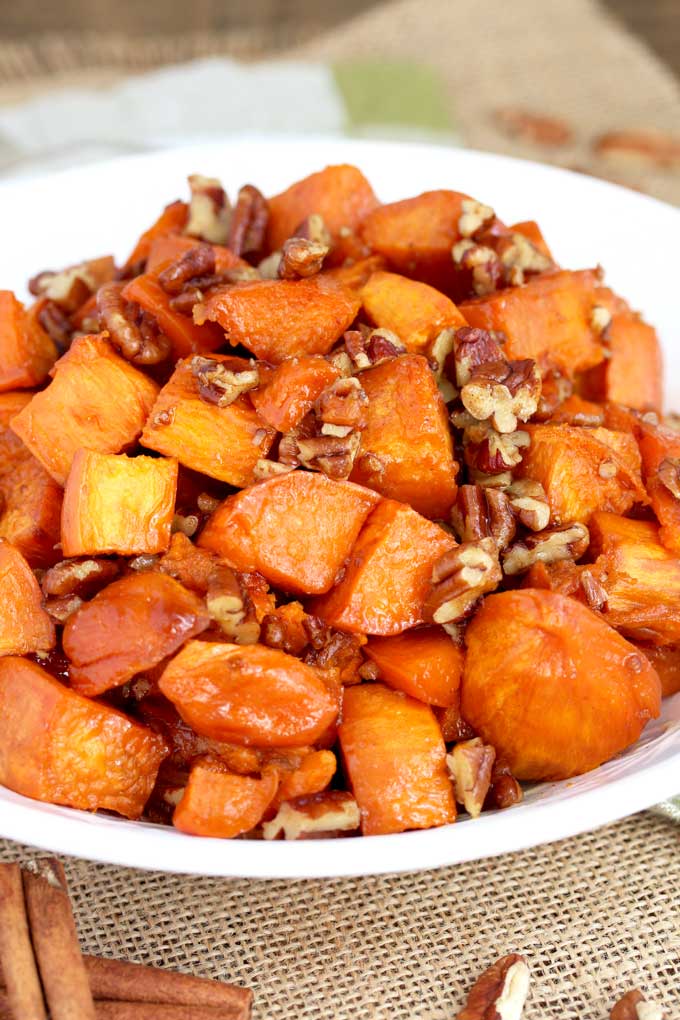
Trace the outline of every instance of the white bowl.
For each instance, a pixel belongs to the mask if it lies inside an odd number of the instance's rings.
[[[0,286],[24,293],[26,280],[42,268],[56,268],[112,251],[121,258],[165,203],[186,193],[185,178],[192,171],[219,176],[232,195],[240,184],[251,181],[270,194],[328,163],[354,162],[366,173],[381,199],[389,201],[433,188],[455,188],[491,203],[506,222],[537,218],[560,264],[574,268],[604,264],[608,281],[659,329],[665,355],[667,403],[680,408],[680,336],[675,239],[680,231],[680,211],[652,199],[601,181],[554,168],[503,157],[442,147],[320,139],[242,139],[113,161],[50,175],[0,183],[0,220],[4,229],[0,252]],[[680,791],[680,695],[665,701],[661,719],[647,727],[640,742],[608,764],[578,779],[533,787],[519,806],[438,829],[387,836],[302,842],[223,841],[186,836],[170,828],[100,816],[37,803],[0,788],[0,835],[57,852],[133,867],[219,876],[294,878],[360,875],[427,869],[512,851],[576,834],[636,812]]]

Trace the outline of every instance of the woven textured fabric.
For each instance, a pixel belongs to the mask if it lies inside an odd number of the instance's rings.
[[[509,950],[526,953],[533,972],[532,992],[525,1014],[526,1020],[601,1020],[619,995],[638,986],[676,1018],[680,1013],[680,832],[674,824],[646,813],[583,836],[515,854],[421,874],[330,881],[264,882],[167,876],[65,860],[84,950],[246,983],[255,990],[255,1020],[452,1020],[479,972]],[[0,859],[25,859],[35,852],[0,842]]]

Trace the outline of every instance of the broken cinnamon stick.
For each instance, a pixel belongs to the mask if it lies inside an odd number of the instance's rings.
[[[41,986],[30,936],[20,865],[13,863],[0,864],[0,972],[6,987],[6,1008],[16,1020],[45,1020],[46,1012]]]
[[[115,1001],[96,1001],[95,1006],[97,1020],[232,1020],[237,1015],[229,1009],[203,1006],[192,1006],[173,1004],[163,1004]]]
[[[96,1014],[87,976],[78,941],[78,936],[67,890],[67,885],[63,867],[57,859],[50,858],[29,862],[23,869],[23,885],[32,940],[51,1020],[96,1020]]]

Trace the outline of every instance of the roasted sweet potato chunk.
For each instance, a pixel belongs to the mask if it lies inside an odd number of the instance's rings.
[[[164,574],[150,572],[130,575],[112,583],[74,613],[67,621],[63,636],[64,650],[72,664],[70,676],[72,686],[82,694],[96,696],[113,687],[121,685],[137,674],[149,669],[177,651],[184,642],[205,630],[210,622],[204,603],[175,580]]]
[[[250,831],[260,822],[275,796],[278,783],[278,776],[276,770],[265,771],[260,778],[232,773],[214,763],[196,765],[192,768],[188,784],[173,816],[173,825],[182,831],[193,835],[223,838],[232,838]]]
[[[542,254],[551,259],[553,257],[551,251],[537,222],[532,220],[519,222],[510,226],[509,229],[511,233],[519,233],[530,241]]]
[[[680,555],[680,433],[662,426],[654,427],[646,425],[640,433],[639,444],[646,486],[654,512],[661,526],[659,535],[664,546],[676,555]]]
[[[457,705],[464,658],[463,650],[439,627],[428,627],[389,637],[371,637],[362,650],[379,668],[380,679],[388,685],[430,705],[446,708]]]
[[[167,752],[164,742],[159,736],[115,710],[87,699],[63,686],[37,665],[24,659],[10,657],[0,660],[0,782],[13,791],[35,799],[90,811],[107,809],[129,818],[139,818],[152,790],[160,764]]]
[[[347,558],[367,516],[380,499],[375,493],[349,482],[333,481],[318,473],[295,471],[260,483],[228,498],[212,515],[199,538],[199,545],[217,553],[224,562],[239,570],[260,572],[273,584],[291,592],[303,594],[322,594],[331,588],[343,563]]]
[[[20,552],[4,539],[0,539],[0,602],[3,608],[0,618],[0,655],[21,655],[31,652],[46,651],[55,645],[55,632],[53,623],[43,608],[40,588],[28,564]]]
[[[146,264],[146,272],[158,276],[161,271],[188,251],[200,244],[206,244],[194,238],[179,234],[175,234],[157,238],[151,243]],[[229,248],[216,244],[211,246],[215,255],[215,273],[221,273],[233,268],[247,268],[248,264],[232,252]]]
[[[310,796],[321,792],[327,788],[334,776],[337,768],[337,761],[334,753],[329,750],[313,750],[304,756],[298,767],[290,771],[280,770],[280,782],[275,801],[275,807],[285,801],[304,796]]]
[[[365,258],[360,258],[356,261],[348,261],[347,264],[330,269],[324,269],[321,274],[322,278],[329,280],[355,291],[361,291],[368,281],[373,273],[385,268],[385,259],[379,255],[372,255]]]
[[[467,651],[462,687],[462,713],[476,731],[507,762],[514,776],[521,780],[559,780],[584,773],[600,765],[637,740],[646,723],[660,712],[660,682],[648,660],[600,617],[573,599],[548,591],[525,589],[489,595],[466,630]]]
[[[149,257],[153,243],[159,239],[181,233],[186,225],[188,214],[188,204],[179,200],[167,205],[158,218],[140,237],[124,266],[124,271],[129,272],[135,269],[139,271]]]
[[[174,311],[170,305],[171,298],[163,289],[154,274],[148,273],[136,277],[124,286],[122,295],[125,300],[135,302],[155,319],[161,332],[172,341],[172,354],[175,359],[185,357],[193,353],[202,353],[214,351],[225,343],[224,331],[211,321],[197,326],[189,316]]]
[[[653,646],[638,645],[639,650],[648,658],[659,677],[661,684],[662,697],[668,697],[680,692],[680,645]]]
[[[244,283],[214,291],[203,304],[194,307],[194,321],[200,325],[207,321],[218,322],[232,345],[242,345],[258,358],[276,364],[288,358],[305,354],[326,354],[353,321],[359,309],[360,301],[355,292],[321,276],[298,280],[266,280]]]
[[[375,326],[391,330],[399,336],[409,352],[417,354],[426,354],[430,349],[435,338],[445,329],[457,329],[467,325],[466,320],[453,302],[448,297],[429,285],[393,273],[380,271],[372,274],[362,291],[363,307],[369,319]]]
[[[293,747],[315,742],[338,716],[338,703],[315,670],[286,653],[259,645],[243,646],[192,641],[168,664],[160,680],[160,689],[175,705],[183,719],[198,733],[214,739],[262,747]]]
[[[178,364],[171,378],[161,391],[145,425],[141,440],[143,446],[178,460],[187,467],[240,488],[254,481],[253,472],[258,459],[265,457],[273,441],[275,433],[257,414],[246,396],[240,396],[231,404],[221,407],[204,399],[200,394],[198,379],[192,370],[190,358]],[[214,355],[212,359],[237,369],[248,367],[248,362],[243,359]]]
[[[343,722],[339,729],[340,745],[347,774],[361,813],[361,828],[364,835],[394,833],[443,825],[455,821],[456,812],[452,785],[446,770],[446,750],[440,728],[430,708],[400,692],[391,690],[380,684],[363,684],[346,690],[343,705]]]
[[[158,387],[153,381],[118,355],[107,341],[99,336],[85,336],[76,339],[69,350],[54,367],[52,381],[46,389],[34,395],[29,404],[12,420],[11,427],[60,485],[65,484],[75,454],[80,447],[106,453],[117,453],[132,445],[138,437],[158,392]]]
[[[442,528],[424,518],[407,505],[391,500],[384,500],[370,515],[354,546],[342,579],[332,591],[311,603],[312,611],[330,625],[344,631],[376,635],[398,634],[424,621],[422,611],[434,562],[456,543]]]
[[[339,376],[338,370],[318,354],[291,358],[275,368],[265,372],[264,367],[260,367],[260,386],[251,393],[252,402],[259,415],[271,426],[284,434],[295,428],[312,408],[314,402]]]
[[[39,323],[36,316],[25,310],[23,305],[19,302],[11,291],[0,291],[0,392],[37,386],[44,381],[57,358],[57,350],[55,344]]]
[[[161,553],[168,548],[174,511],[177,482],[177,461],[168,458],[134,457],[81,450],[76,453],[65,489],[61,530],[62,548],[65,556],[95,555],[113,553],[128,555]]]
[[[367,413],[368,423],[361,435],[361,443],[351,476],[351,480],[375,490],[383,495],[409,504],[420,513],[429,518],[447,518],[456,497],[458,465],[455,460],[445,404],[425,358],[418,355],[406,355],[384,363],[361,373],[361,382],[369,400]]]

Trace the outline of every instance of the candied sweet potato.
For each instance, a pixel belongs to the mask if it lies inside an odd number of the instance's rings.
[[[320,473],[296,471],[269,479],[227,498],[209,519],[198,541],[199,546],[216,552],[224,562],[241,571],[257,570],[273,584],[287,591],[300,594],[322,594],[331,588],[342,565],[348,556],[367,516],[380,499],[375,493],[349,482],[333,481]]]
[[[379,255],[372,255],[365,258],[360,258],[356,261],[350,261],[346,264],[335,268],[322,270],[321,277],[353,290],[361,291],[373,273],[385,268],[385,259]]]
[[[135,302],[155,319],[161,332],[172,341],[172,355],[174,359],[185,357],[193,353],[204,353],[214,351],[225,343],[224,332],[211,321],[198,326],[190,316],[174,311],[170,305],[171,297],[163,289],[154,274],[148,273],[136,277],[127,283],[122,292],[122,297],[128,301]]]
[[[645,481],[652,507],[661,526],[659,534],[663,544],[676,555],[680,555],[680,498],[671,490],[677,487],[678,469],[676,465],[680,465],[680,433],[662,426],[656,427],[645,425],[640,429],[639,444]],[[670,481],[671,488],[663,481]]]
[[[453,788],[446,769],[446,750],[440,727],[431,709],[419,701],[379,684],[363,684],[346,690],[343,707],[343,719],[339,732],[342,755],[352,790],[360,808],[362,834],[367,835],[394,833],[443,825],[455,821],[456,815]]]
[[[226,333],[226,338],[233,346],[241,344],[258,358],[278,365],[287,358],[305,354],[326,354],[354,320],[361,304],[356,292],[318,275],[309,279],[293,280],[267,280],[248,282],[215,290],[204,303],[194,306],[194,321],[200,325],[207,321],[216,321]]]
[[[552,259],[552,253],[537,222],[532,220],[519,222],[510,226],[509,229],[511,233],[518,233],[529,240],[538,250],[548,258]]]
[[[191,641],[168,664],[159,682],[161,691],[175,705],[183,719],[198,733],[213,739],[261,747],[292,747],[313,743],[322,736],[338,715],[338,702],[314,669],[286,653],[260,645],[243,646]]]
[[[281,803],[302,796],[310,796],[321,792],[327,788],[333,778],[337,768],[337,761],[334,753],[329,750],[313,750],[304,756],[299,765],[291,771],[280,771],[280,783],[274,804],[277,806]]]
[[[251,399],[259,415],[271,426],[284,434],[295,428],[312,408],[314,402],[339,376],[338,370],[318,354],[290,358],[263,376],[263,367],[260,368],[260,386],[251,392]]]
[[[446,708],[456,706],[459,702],[459,690],[463,667],[464,651],[439,627],[427,627],[388,637],[371,637],[362,651],[378,666],[381,680],[388,685],[430,705]]]
[[[3,608],[0,618],[0,655],[21,655],[31,652],[46,651],[55,645],[55,630],[52,621],[43,608],[40,588],[30,567],[20,552],[4,539],[0,539],[0,602]]]
[[[657,717],[660,710],[660,685],[658,676],[643,655],[596,614],[573,599],[545,590],[524,589],[489,595],[466,630],[467,651],[462,686],[462,714],[478,734],[504,758],[517,780],[555,780],[564,779],[590,771],[636,741],[649,719]]]
[[[433,564],[444,552],[456,546],[456,542],[442,528],[418,514],[410,506],[391,500],[383,500],[369,516],[354,546],[342,579],[332,591],[310,603],[311,610],[328,624],[344,631],[383,636],[397,634],[423,622],[423,603],[428,590]]]
[[[200,244],[206,244],[205,240],[200,242],[195,238],[179,234],[157,237],[151,244],[146,264],[146,272],[158,276],[161,271],[173,262],[180,258],[188,251]],[[229,248],[215,244],[211,246],[215,255],[215,273],[221,273],[233,268],[247,268],[248,264],[232,252]]]
[[[53,367],[53,379],[46,389],[36,394],[11,422],[12,429],[61,486],[65,484],[76,451],[81,448],[107,453],[117,453],[132,445],[139,436],[158,392],[158,386],[143,373],[119,356],[108,341],[100,336],[84,336],[75,340],[68,352]]]
[[[199,391],[199,381],[191,369],[191,359],[179,362],[171,378],[161,390],[145,425],[141,440],[143,446],[174,458],[187,467],[235,486],[245,486],[254,481],[253,472],[258,459],[265,457],[273,441],[275,433],[258,415],[245,395],[239,397],[231,404],[221,407],[202,398]],[[247,360],[212,354],[212,359],[238,369],[248,367]]]
[[[659,677],[661,684],[662,697],[668,697],[680,692],[680,645],[668,645],[662,646],[638,645],[639,650],[648,658]]]
[[[541,482],[547,494],[553,523],[586,522],[595,511],[602,510],[625,513],[637,502],[646,503],[648,499],[641,480],[641,462],[636,442],[630,434],[601,428],[584,428],[558,424],[523,426],[532,439],[518,472],[518,476]]]
[[[216,764],[199,763],[192,768],[187,786],[173,816],[173,825],[180,830],[193,835],[223,838],[233,838],[250,831],[260,822],[275,796],[278,783],[278,776],[276,770],[265,771],[260,778],[232,773]]]
[[[372,274],[361,293],[364,309],[369,319],[375,326],[391,330],[399,336],[409,352],[420,354],[427,353],[436,337],[445,329],[456,329],[466,326],[467,322],[455,304],[448,297],[429,285],[394,273],[379,271]]]
[[[350,479],[375,490],[383,495],[409,504],[418,512],[429,518],[447,518],[456,497],[458,465],[455,460],[445,404],[425,358],[418,355],[405,355],[362,372],[360,381],[368,397],[367,426],[362,432],[360,447]]]
[[[603,361],[604,355],[600,338],[591,320],[592,311],[597,302],[595,293],[599,283],[597,270],[569,271],[565,270],[532,278],[525,285],[501,290],[493,294],[463,302],[459,309],[471,326],[504,332],[507,338],[503,351],[509,359],[530,358],[537,362],[542,371],[555,370],[570,377]]]
[[[181,233],[186,225],[188,214],[188,204],[179,200],[167,205],[158,218],[140,237],[123,267],[124,271],[128,273],[144,264],[148,258],[153,244],[158,239]]]
[[[178,465],[176,460],[143,456],[129,457],[124,454],[103,454],[87,450],[79,450],[74,457],[64,493],[61,533],[62,549],[65,556],[95,555],[117,553],[122,555],[155,554],[168,550],[175,504]]]
[[[0,660],[0,782],[13,791],[38,800],[91,811],[110,810],[129,818],[139,818],[152,790],[160,764],[167,752],[164,741],[154,733],[114,709],[92,701],[66,688],[37,665],[24,659],[10,657]]]
[[[57,350],[53,341],[34,316],[19,302],[11,291],[0,291],[0,392],[37,386],[44,381],[57,358]]]
[[[118,686],[176,652],[184,642],[205,630],[211,624],[204,603],[174,579],[164,574],[152,572],[144,572],[124,577],[110,584],[68,618],[63,635],[63,648],[71,662],[70,677],[72,686],[83,695],[96,696],[113,687]]]

